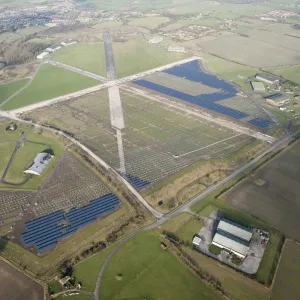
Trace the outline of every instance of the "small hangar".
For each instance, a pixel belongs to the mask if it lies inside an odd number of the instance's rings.
[[[41,152],[36,156],[30,166],[25,170],[24,171],[25,174],[29,174],[36,175],[40,176],[44,171],[46,169],[50,162],[54,157],[54,156],[50,154],[45,152]]]
[[[252,237],[252,229],[243,226],[233,222],[224,218],[220,220],[218,225],[217,230],[212,241],[212,244],[218,246],[218,247],[236,255],[241,258],[244,258],[247,254],[249,250],[250,241]]]

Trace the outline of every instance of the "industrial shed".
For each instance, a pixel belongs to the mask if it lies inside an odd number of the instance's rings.
[[[25,170],[24,171],[25,174],[40,175],[42,174],[47,167],[50,162],[54,157],[54,156],[50,154],[45,152],[40,152],[35,158],[29,167]]]
[[[261,82],[257,82],[253,81],[251,82],[251,86],[253,90],[253,91],[258,92],[265,92],[265,87],[263,83]]]
[[[239,224],[233,222],[224,218],[220,220],[217,229],[217,231],[212,241],[212,244],[233,253],[239,257],[243,258],[247,255],[249,248],[249,244],[252,237],[252,229],[243,226]]]
[[[279,93],[275,94],[274,94],[267,97],[265,99],[266,102],[274,106],[281,106],[289,102],[290,101],[290,97],[286,95]]]
[[[270,74],[257,74],[256,77],[256,79],[265,83],[272,85],[279,83],[279,79],[275,76],[273,76]]]

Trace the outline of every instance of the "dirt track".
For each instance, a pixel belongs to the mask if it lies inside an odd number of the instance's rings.
[[[42,286],[13,267],[0,259],[0,299],[7,300],[40,300],[44,299],[44,291]]]

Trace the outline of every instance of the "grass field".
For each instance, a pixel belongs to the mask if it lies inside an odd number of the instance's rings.
[[[78,295],[69,295],[68,294],[67,299],[72,300],[93,300],[95,296],[81,293]],[[66,297],[65,296],[61,296],[54,299],[61,300],[66,300]]]
[[[279,266],[272,293],[272,300],[291,299],[299,299],[300,295],[300,288],[299,284],[300,274],[300,247],[299,243],[296,243],[292,241],[288,241],[284,249]]]
[[[129,25],[145,27],[151,29],[153,29],[169,21],[169,18],[165,17],[145,17],[147,18],[142,18],[136,19],[128,23]]]
[[[25,79],[17,81],[16,81],[5,84],[0,84],[0,104],[5,100],[12,95],[26,84],[29,80],[30,79]]]
[[[58,51],[53,55],[53,59],[57,61],[97,74],[102,76],[106,76],[106,67],[104,47],[104,43],[97,43],[95,44],[77,44],[66,47]]]
[[[24,90],[18,94],[14,97],[1,108],[4,110],[9,110],[21,107],[38,102],[56,97],[83,89],[89,87],[99,84],[99,81],[86,77],[82,76],[78,74],[61,68],[57,68],[53,66],[49,65],[42,65],[38,73],[30,85]]]
[[[228,80],[232,81],[241,86],[244,87],[244,83],[245,79],[249,76],[255,75],[258,71],[256,69],[248,67],[235,63],[225,60],[215,56],[204,53],[202,54],[201,54],[205,60],[205,63],[207,67],[210,71],[219,75],[227,79]]]
[[[274,73],[274,74],[282,76],[289,80],[297,83],[300,84],[300,66],[291,66],[293,67],[276,68],[270,69],[267,71]]]
[[[107,22],[103,22],[95,23],[97,24],[93,25],[93,28],[98,29],[109,29],[116,28],[122,26],[122,22],[118,21],[105,21]]]
[[[161,248],[159,238],[152,232],[147,232],[141,234],[137,237],[124,245],[113,258],[104,273],[100,291],[100,299],[158,299],[169,300],[202,298],[208,300],[221,298],[216,294],[198,278],[193,274],[174,256],[169,251]]]
[[[2,142],[4,143],[0,143],[0,151],[1,155],[0,166],[0,177],[1,177],[4,171],[16,145],[16,142]]]
[[[44,26],[36,25],[38,26],[32,26],[20,29],[17,30],[16,33],[22,35],[28,35],[32,34],[48,29],[48,27]]]
[[[217,261],[202,254],[194,250],[186,248],[186,252],[195,259],[199,266],[213,275],[220,280],[222,287],[225,291],[225,293],[234,299],[249,300],[266,300],[270,299],[270,291],[260,284],[246,277],[232,269],[222,264]]]
[[[295,239],[300,240],[300,235],[298,230],[299,222],[299,208],[300,190],[297,178],[300,176],[300,158],[299,153],[300,147],[300,143],[298,142],[278,156],[262,168],[255,173],[254,177],[246,180],[224,195],[223,200],[246,213],[250,213],[260,219],[273,226],[282,232],[287,236]],[[264,183],[261,187],[254,182],[258,179],[262,179]]]

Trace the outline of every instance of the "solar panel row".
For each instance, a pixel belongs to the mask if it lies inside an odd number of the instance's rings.
[[[112,194],[108,194],[100,198],[92,201],[88,205],[78,208],[74,208],[65,214],[62,210],[43,217],[31,221],[24,224],[27,231],[21,235],[24,245],[29,246],[34,245],[39,253],[40,252],[52,247],[60,240],[73,233],[81,227],[93,222],[98,218],[116,209],[120,202],[116,196]]]
[[[170,88],[144,80],[137,80],[133,82],[138,85],[161,93],[202,107],[233,118],[238,120],[249,116],[247,113],[228,107],[222,105],[217,102],[234,97],[238,92],[234,86],[224,80],[221,79],[214,75],[209,74],[203,71],[200,66],[198,60],[195,60],[190,62],[164,70],[163,72],[182,78],[195,82],[202,83],[202,84],[219,90],[219,92],[208,94],[203,94],[196,96],[189,95]],[[266,128],[270,126],[270,121],[257,118],[248,122],[251,124],[262,128]]]
[[[147,181],[140,179],[140,178],[129,175],[126,176],[127,179],[132,185],[138,189],[144,188],[150,185],[151,183]]]

